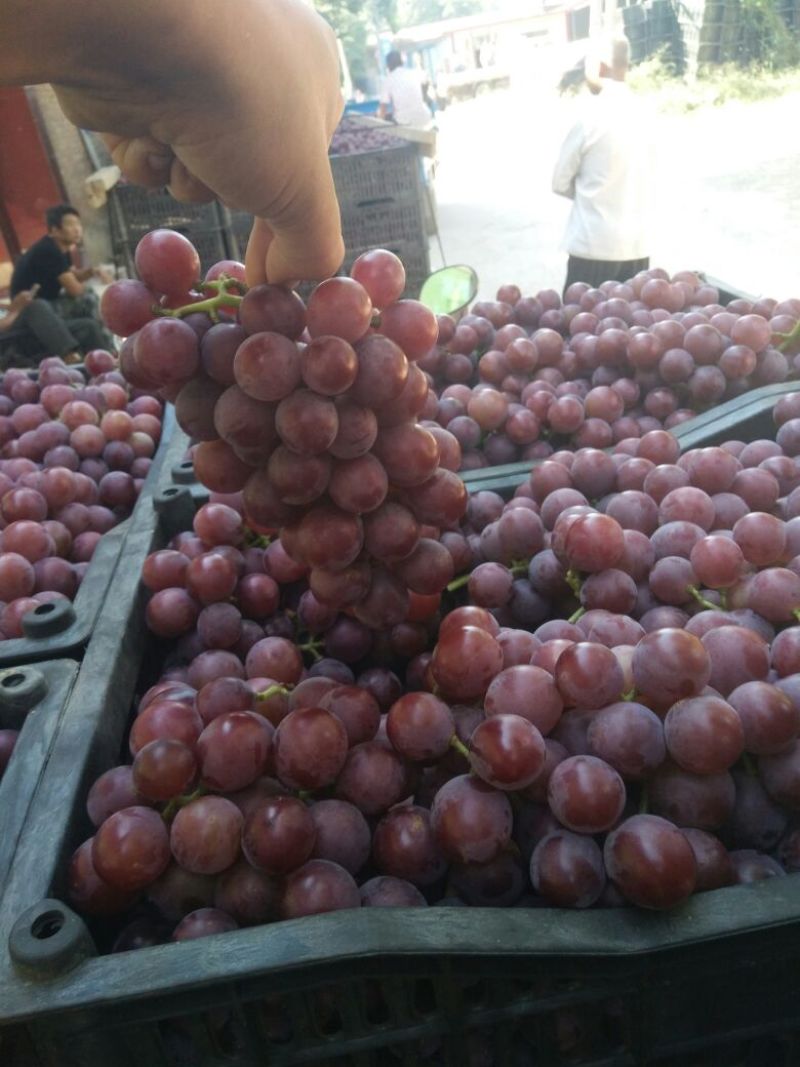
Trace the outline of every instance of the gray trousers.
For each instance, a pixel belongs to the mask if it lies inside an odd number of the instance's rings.
[[[8,341],[2,345],[5,366],[14,363],[15,353],[24,358],[27,363],[35,362],[47,355],[63,356],[78,349],[79,345],[77,338],[46,300],[36,299],[23,309],[9,332]],[[4,338],[4,334],[0,332],[0,343]]]
[[[103,325],[99,318],[99,299],[95,290],[88,287],[82,295],[74,297],[62,293],[51,305],[59,316],[65,321],[77,340],[77,347],[84,353],[94,348],[116,350],[113,336]]]

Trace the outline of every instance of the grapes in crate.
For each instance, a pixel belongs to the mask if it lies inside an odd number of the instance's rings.
[[[59,600],[73,600],[103,535],[129,515],[140,492],[160,439],[163,403],[154,396],[141,395],[127,385],[111,353],[100,349],[87,352],[84,370],[66,365],[58,356],[41,360],[35,381],[24,369],[10,368],[0,378],[0,641],[24,638],[23,617]]]
[[[433,411],[427,360],[440,357],[434,322],[413,303],[400,301],[402,266],[386,252],[369,253],[344,277],[319,285],[305,306],[288,290],[265,286],[243,293],[240,268],[230,263],[198,283],[190,244],[154,234],[141,250],[139,269],[167,315],[153,314],[154,294],[138,281],[107,300],[138,331],[122,356],[126,374],[175,401],[183,425],[198,441],[194,461],[213,491],[193,525],[146,559],[147,624],[170,650],[163,678],[139,698],[127,740],[132,762],[107,770],[91,788],[86,806],[96,833],[72,856],[70,898],[86,914],[119,916],[121,948],[148,923],[153,940],[192,938],[255,924],[362,906],[676,907],[698,893],[800,870],[795,822],[800,803],[800,467],[800,404],[789,394],[775,406],[776,439],[688,451],[663,427],[644,423],[606,452],[591,445],[552,451],[509,500],[486,490],[464,497],[456,434],[416,420]],[[710,324],[731,341],[718,353],[716,334],[699,329],[686,351],[704,367],[731,352],[731,369],[745,367],[735,346],[751,346],[769,366],[772,334],[791,332],[791,310],[763,301]],[[678,293],[707,309],[713,296],[687,277],[666,281],[655,272],[636,283],[654,318],[632,336],[704,326],[659,306]],[[538,338],[548,370],[565,351],[555,318],[507,288],[500,299]],[[611,426],[627,387],[621,377],[592,399],[594,416]],[[505,331],[519,370],[532,356],[522,336]],[[490,389],[477,389],[483,419],[504,415]],[[531,365],[544,394],[560,387]]]
[[[438,345],[418,363],[431,376],[438,402],[431,421],[454,436],[461,448],[463,471],[524,460],[544,459],[560,448],[609,447],[621,440],[641,437],[650,430],[675,427],[698,413],[759,386],[780,382],[797,375],[799,301],[736,299],[722,307],[719,291],[688,270],[670,276],[654,267],[622,283],[609,281],[594,289],[581,282],[573,283],[562,296],[550,289],[525,297],[516,285],[502,285],[494,300],[478,300],[459,320],[440,315]]]
[[[415,363],[432,349],[438,333],[435,315],[417,301],[399,299],[406,281],[402,263],[393,253],[378,249],[358,257],[349,275],[319,283],[305,303],[285,287],[262,285],[246,291],[237,265],[212,269],[203,281],[198,280],[199,259],[189,240],[166,229],[147,234],[136,248],[136,266],[142,281],[113,284],[104,296],[104,313],[111,328],[130,331],[121,353],[122,368],[131,383],[175,402],[177,421],[195,441],[193,455],[196,477],[212,490],[223,493],[243,492],[246,520],[252,529],[267,534],[279,531],[284,550],[295,563],[310,570],[310,584],[318,600],[332,609],[347,607],[357,619],[376,630],[402,622],[409,610],[409,593],[430,596],[441,593],[454,574],[449,556],[437,542],[439,530],[457,525],[466,505],[466,491],[455,473],[443,465],[438,437],[416,421],[428,401],[428,379]]]
[[[800,802],[800,431],[800,403],[787,395],[775,407],[776,441],[735,442],[680,454],[677,440],[664,430],[647,433],[634,451],[581,449],[537,466],[509,501],[489,491],[473,494],[462,524],[439,541],[460,575],[442,600],[417,596],[405,621],[378,632],[316,600],[309,570],[291,559],[279,539],[260,547],[249,542],[243,493],[215,494],[187,530],[148,557],[142,578],[150,593],[147,623],[171,648],[162,678],[139,698],[128,736],[131,762],[106,770],[88,792],[87,811],[96,832],[71,858],[70,900],[88,915],[111,916],[119,949],[136,937],[181,940],[263,923],[364,906],[620,907],[672,909],[699,893],[800,871],[796,823]]]

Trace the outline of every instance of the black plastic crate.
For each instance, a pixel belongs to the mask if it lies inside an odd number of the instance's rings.
[[[213,203],[202,204],[181,202],[172,197],[166,189],[147,190],[139,186],[120,182],[108,193],[113,205],[117,208],[123,226],[123,230],[130,240],[136,240],[152,229],[163,227],[179,230],[184,233],[215,229],[220,225],[217,205]]]
[[[246,249],[253,223],[253,216],[249,213],[238,211],[230,211],[229,216],[229,228],[232,252],[237,260],[244,261]]]
[[[343,269],[346,274],[355,260],[362,254],[376,247],[385,248],[399,257],[403,263],[406,273],[406,286],[403,297],[417,299],[424,282],[430,273],[430,264],[428,240],[423,231],[419,240],[376,241],[363,247],[347,247]]]
[[[191,240],[199,254],[203,272],[217,262],[230,256],[229,235],[223,210],[218,203],[202,204],[182,203],[171,196],[165,189],[150,190],[120,182],[109,193],[109,212],[115,256],[124,266],[130,276],[135,276],[134,253],[139,240],[149,231],[159,228],[169,228],[178,231]]]
[[[402,143],[397,146],[373,151],[330,156],[330,162],[337,195],[343,215],[355,208],[365,207],[371,204],[404,203],[421,199],[421,169],[419,152],[414,144]]]
[[[410,200],[405,203],[374,204],[353,209],[342,215],[342,230],[348,259],[353,248],[384,247],[399,243],[412,247],[416,245],[427,246],[421,200]]]
[[[347,274],[358,256],[379,247],[388,249],[398,255],[405,267],[407,283],[403,296],[416,299],[430,271],[430,258],[422,202],[418,200],[408,200],[404,203],[392,203],[364,207],[342,215],[342,229],[345,246],[345,257],[340,273]],[[230,246],[236,250],[232,254],[243,260],[252,224],[252,216],[234,211],[231,215],[230,232],[233,238]],[[299,295],[306,301],[314,287],[313,283],[302,283],[298,288]]]
[[[205,272],[216,263],[230,257],[225,229],[211,229],[195,230],[172,227],[185,235],[194,245],[200,258],[201,271]],[[136,247],[141,236],[157,227],[153,225],[148,227],[140,233],[131,233],[126,237],[119,238],[114,245],[116,255],[123,260],[128,273],[132,278],[136,276],[134,261]]]
[[[747,442],[766,437],[774,439],[776,428],[772,418],[772,410],[782,395],[800,391],[800,381],[790,381],[762,387],[726,402],[676,426],[670,432],[680,441],[681,451],[714,445],[735,439]],[[460,475],[470,492],[486,489],[510,492],[525,480],[533,467],[542,461],[524,461],[464,472]],[[614,452],[613,446],[604,451]]]
[[[720,444],[727,440],[735,439],[749,441],[764,437],[774,438],[776,428],[772,416],[773,408],[782,395],[800,391],[800,381],[790,381],[762,387],[710,410],[674,428],[672,432],[679,440],[683,451],[697,447]]]
[[[155,494],[138,505],[113,593],[104,606],[34,796],[10,872],[0,910],[0,1036],[18,1067],[235,1067],[321,1065],[356,1067],[496,1065],[610,1067],[656,1063],[677,1067],[723,1063],[728,1067],[788,1067],[796,1062],[800,1017],[795,994],[800,974],[800,874],[698,895],[668,915],[625,909],[566,911],[554,908],[357,910],[245,929],[227,935],[98,957],[84,923],[64,904],[66,860],[89,830],[83,804],[89,783],[117,760],[138,675],[156,670],[155,649],[142,620],[146,597],[138,579],[145,556],[190,522],[195,507],[189,489],[171,483],[173,465],[182,461],[185,442],[174,435]]]
[[[33,795],[46,766],[47,758],[69,694],[78,672],[78,663],[68,660],[52,660],[45,662],[0,670],[0,729],[18,730],[19,734],[9,763],[0,781],[0,898]]]
[[[9,667],[64,656],[79,656],[89,639],[118,563],[130,520],[125,520],[103,536],[99,542],[83,580],[73,602],[62,600],[42,604],[23,617],[22,626],[25,636],[0,642],[0,667]]]
[[[73,602],[62,600],[42,604],[22,618],[22,626],[25,636],[0,642],[0,668],[64,657],[79,657],[90,639],[100,611],[111,589],[114,576],[122,554],[132,519],[127,519],[110,530],[100,540]],[[172,405],[167,405],[164,410],[161,439],[140,495],[145,496],[150,494],[160,475],[160,469],[176,425]]]

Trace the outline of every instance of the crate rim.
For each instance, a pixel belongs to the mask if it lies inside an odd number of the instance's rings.
[[[163,994],[177,994],[217,983],[232,984],[254,977],[274,976],[382,957],[422,959],[553,957],[635,963],[705,945],[733,945],[740,938],[797,925],[800,921],[799,873],[695,895],[683,906],[669,912],[649,912],[626,908],[577,910],[550,908],[499,908],[355,909],[255,926],[179,944],[168,944],[87,959],[63,976],[39,982],[19,976],[11,969],[5,945],[0,979],[0,1026],[72,1010],[99,1008]],[[682,932],[687,923],[696,927],[689,938]]]
[[[735,439],[737,429],[743,422],[767,412],[782,395],[800,392],[800,379],[760,387],[699,414],[668,431],[678,440],[682,453],[693,448],[704,447],[711,438],[717,438],[725,432],[731,439]],[[519,478],[524,480],[536,466],[547,461],[549,457],[541,460],[523,461],[466,471],[459,474],[470,492],[493,487],[487,483],[500,479]],[[602,450],[610,454],[614,454],[615,444]]]

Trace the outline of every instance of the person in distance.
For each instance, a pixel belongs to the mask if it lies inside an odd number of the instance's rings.
[[[10,286],[12,298],[35,287],[41,300],[47,301],[58,316],[73,325],[79,347],[86,351],[96,348],[114,349],[114,337],[104,328],[99,319],[99,301],[96,291],[86,284],[92,278],[109,281],[102,270],[92,267],[79,269],[74,266],[71,255],[80,243],[83,233],[80,217],[76,209],[64,203],[47,209],[45,216],[47,233],[27,249],[15,263]]]
[[[625,281],[649,266],[649,254],[651,203],[655,170],[654,147],[650,133],[652,120],[625,82],[629,64],[630,45],[624,37],[608,42],[596,65],[587,64],[586,79],[593,94],[587,97],[582,113],[567,134],[554,167],[552,191],[573,200],[564,236],[568,259],[564,292],[576,280],[598,287],[605,280]]]
[[[0,372],[11,366],[33,366],[47,355],[57,355],[62,357],[66,363],[76,363],[80,361],[78,341],[46,300],[36,299],[36,289],[19,291],[6,305],[0,306]]]
[[[217,0],[140,0],[135,4],[110,4],[105,0],[82,0],[78,5],[59,0],[4,0],[0,6],[0,85],[52,84],[67,117],[77,125],[101,132],[115,161],[130,181],[153,188],[167,186],[176,199],[201,202],[217,197],[230,207],[256,215],[246,257],[249,284],[321,279],[337,272],[344,255],[339,212],[327,149],[343,109],[336,40],[328,24],[303,0],[241,0],[224,14]]]
[[[427,101],[428,79],[421,70],[404,66],[400,53],[394,49],[387,54],[386,59],[388,73],[384,81],[379,108],[379,117],[384,118],[390,114],[393,121],[399,125],[407,125],[425,129],[430,126],[433,120],[432,111]]]

